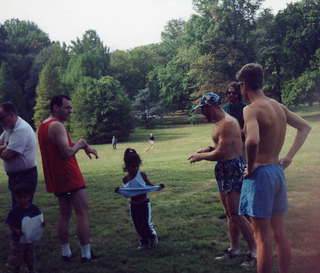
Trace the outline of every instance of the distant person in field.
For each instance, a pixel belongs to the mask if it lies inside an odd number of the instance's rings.
[[[240,82],[241,90],[243,97],[251,103],[245,107],[244,112],[245,132],[246,136],[245,145],[247,152],[247,156],[248,166],[245,171],[245,177],[241,193],[239,214],[249,216],[253,227],[254,235],[257,247],[257,273],[272,273],[272,239],[274,239],[277,252],[277,256],[279,264],[279,273],[288,273],[290,261],[290,247],[284,227],[284,215],[287,211],[288,206],[287,197],[287,186],[284,174],[284,169],[289,166],[293,158],[305,141],[311,129],[306,121],[273,99],[267,97],[262,90],[264,76],[262,67],[258,64],[251,63],[243,66],[237,74],[237,78]],[[280,159],[279,155],[285,139],[287,124],[297,129],[297,133],[293,143],[284,158]]]
[[[34,242],[40,239],[41,237],[44,224],[43,216],[38,207],[32,204],[33,192],[29,185],[23,183],[19,183],[13,187],[12,191],[13,197],[15,200],[15,207],[11,209],[7,217],[6,221],[11,231],[10,246],[8,258],[8,263],[11,268],[13,273],[19,273],[23,264],[26,264],[29,273],[35,273],[35,263]]]
[[[247,243],[249,250],[246,261],[242,263],[242,267],[250,267],[255,265],[256,250],[252,231],[249,223],[246,218],[238,215],[239,201],[242,184],[242,180],[244,168],[244,162],[242,158],[242,147],[241,132],[239,124],[236,119],[229,115],[220,107],[221,101],[219,95],[212,93],[208,93],[202,97],[200,102],[193,110],[201,109],[202,114],[206,117],[209,122],[214,124],[214,131],[212,137],[215,146],[198,150],[196,153],[189,157],[190,163],[194,163],[202,160],[217,161],[215,168],[215,175],[219,188],[221,201],[224,206],[227,216],[229,232],[230,246],[223,254],[216,257],[216,261],[220,261],[241,256],[240,247],[240,233],[242,233]]]
[[[68,96],[60,95],[52,98],[50,105],[51,115],[39,125],[38,136],[47,191],[53,193],[58,199],[60,210],[60,218],[58,222],[58,235],[61,245],[63,261],[70,261],[72,254],[69,243],[69,237],[68,228],[73,208],[77,219],[77,229],[81,247],[81,261],[84,262],[90,261],[95,258],[91,251],[89,229],[88,200],[86,190],[85,182],[77,162],[75,155],[79,150],[84,150],[89,158],[93,155],[98,158],[97,151],[89,146],[87,142],[82,138],[75,143],[73,142],[63,123],[67,121],[72,111],[71,99]]]
[[[117,149],[117,142],[118,142],[116,137],[114,135],[112,138],[112,145],[113,149]]]
[[[115,192],[128,198],[131,197],[130,207],[131,215],[136,230],[140,237],[140,244],[137,249],[148,249],[157,247],[158,241],[158,237],[152,222],[151,213],[151,205],[150,201],[147,197],[147,193],[150,192],[158,191],[164,188],[164,185],[154,186],[149,180],[146,174],[139,170],[142,162],[140,157],[134,149],[127,148],[125,152],[124,157],[124,162],[125,166],[124,169],[128,174],[123,179],[124,187],[116,188]]]
[[[149,150],[154,148],[155,140],[155,138],[151,132],[148,140],[148,141],[150,145],[146,150],[146,151],[150,151]]]
[[[15,204],[15,199],[12,194],[12,189],[18,184],[23,183],[29,187],[33,195],[35,193],[37,184],[38,176],[36,165],[36,138],[35,133],[31,126],[17,114],[17,110],[14,104],[10,102],[7,102],[0,105],[0,124],[3,130],[2,134],[0,136],[0,158],[3,160],[4,168],[8,176],[8,185],[11,192],[12,200],[12,208]]]

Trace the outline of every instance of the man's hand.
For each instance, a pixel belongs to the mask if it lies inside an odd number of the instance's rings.
[[[197,153],[198,154],[194,154],[187,159],[190,161],[190,163],[194,163],[202,160],[201,154]]]
[[[256,170],[257,166],[253,166],[253,167],[250,171],[248,167],[245,168],[243,173],[243,177],[245,178],[249,176],[251,174]]]
[[[98,154],[96,150],[90,147],[86,140],[81,138],[81,140],[80,138],[78,142],[77,142],[81,149],[85,149],[84,150],[87,156],[91,159],[92,159],[91,154],[93,154],[97,160],[98,158]]]
[[[291,164],[292,160],[292,159],[288,157],[285,157],[279,160],[279,164],[282,165],[283,169],[285,169]]]
[[[0,144],[0,155],[1,157],[1,153],[6,149],[7,145],[8,144]]]
[[[92,159],[91,154],[92,154],[94,155],[96,159],[98,159],[98,155],[97,151],[89,146],[88,146],[84,149],[85,151],[85,152],[90,159]]]

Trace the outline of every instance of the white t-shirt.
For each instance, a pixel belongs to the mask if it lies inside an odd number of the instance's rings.
[[[32,168],[36,166],[36,138],[35,133],[31,126],[25,121],[22,118],[18,117],[14,128],[4,130],[0,137],[0,142],[7,145],[6,149],[14,151],[18,153],[18,155],[8,160],[4,160],[4,168],[6,172],[16,172],[21,171]]]

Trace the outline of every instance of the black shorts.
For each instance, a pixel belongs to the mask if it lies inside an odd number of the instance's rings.
[[[87,188],[84,186],[76,189],[70,190],[72,191],[56,194],[55,195],[56,197],[61,198],[61,197],[66,198],[70,198],[77,192],[82,189],[83,189]]]
[[[9,176],[8,183],[8,184],[10,191],[13,191],[15,186],[18,184],[23,184],[34,194],[36,189],[38,177],[37,169],[38,168],[34,167],[29,169],[21,171],[15,172],[7,172],[8,178]]]

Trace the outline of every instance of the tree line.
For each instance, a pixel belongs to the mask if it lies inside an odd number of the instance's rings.
[[[102,41],[95,30],[89,30],[68,45],[53,41],[33,22],[11,19],[0,24],[0,101],[13,101],[18,107],[20,115],[36,127],[49,113],[49,101],[52,96],[58,94],[66,94],[72,97],[75,113],[69,125],[75,135],[83,136],[93,143],[104,143],[111,140],[113,135],[123,138],[128,137],[134,126],[134,118],[142,120],[147,126],[152,116],[179,110],[189,109],[194,101],[202,94],[209,91],[223,93],[228,83],[235,79],[236,72],[246,63],[255,62],[262,64],[265,69],[265,90],[268,94],[289,106],[305,103],[311,104],[320,100],[320,2],[316,0],[303,0],[288,5],[286,9],[274,14],[268,9],[261,9],[263,0],[192,0],[195,12],[187,21],[179,19],[170,20],[162,31],[160,43],[137,47],[130,50],[116,50],[112,52]]]

